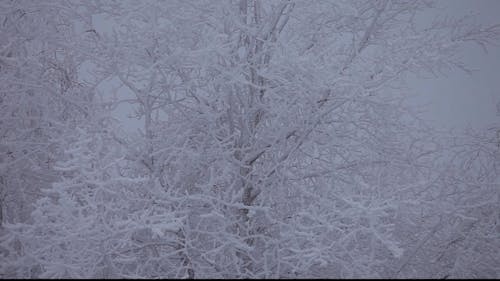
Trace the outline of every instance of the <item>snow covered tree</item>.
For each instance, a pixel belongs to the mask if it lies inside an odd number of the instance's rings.
[[[79,83],[77,76],[78,69],[81,59],[73,53],[82,36],[76,35],[70,18],[76,14],[67,3],[54,2],[36,3],[32,1],[3,1],[0,5],[1,12],[0,67],[1,78],[0,97],[0,191],[1,223],[10,222],[26,221],[29,217],[31,203],[37,198],[38,188],[50,184],[55,178],[52,166],[56,158],[58,138],[66,125],[73,124],[84,118],[92,93],[87,85]]]
[[[497,35],[497,29],[469,26],[465,20],[435,22],[428,28],[417,27],[412,20],[415,14],[431,6],[428,2],[360,1],[320,2],[267,2],[242,0],[217,3],[201,2],[194,4],[170,3],[179,8],[174,16],[167,5],[147,3],[131,9],[124,5],[116,35],[106,45],[111,53],[116,76],[138,97],[141,112],[144,116],[148,163],[155,162],[153,173],[163,187],[184,190],[206,208],[190,218],[196,222],[196,228],[186,228],[195,237],[204,237],[190,241],[211,254],[209,259],[194,262],[226,277],[235,276],[261,277],[309,274],[312,266],[337,259],[346,272],[338,276],[364,276],[376,274],[380,269],[373,264],[375,255],[400,256],[401,250],[393,240],[391,227],[398,204],[392,199],[398,186],[411,187],[407,180],[420,182],[427,171],[410,173],[418,160],[401,168],[402,157],[423,152],[410,143],[419,137],[404,142],[404,135],[416,130],[399,121],[404,113],[397,111],[400,93],[389,88],[403,81],[405,72],[438,72],[450,67],[463,66],[452,56],[463,41],[486,43]],[[373,241],[354,258],[334,257],[333,252],[351,254],[356,251],[332,247],[330,252],[325,251],[323,232],[304,231],[303,227],[321,229],[322,224],[343,229],[334,240],[336,246],[347,240],[355,247],[361,247],[360,237]],[[330,202],[311,207],[314,197],[330,198],[338,198],[340,206],[332,208]],[[374,188],[373,178],[386,183],[387,187]],[[206,231],[215,221],[221,231]],[[151,123],[155,106],[160,117]],[[388,216],[381,228],[371,226],[380,224],[379,220]],[[200,245],[217,245],[212,251]],[[324,212],[327,219],[322,221],[318,212]],[[358,262],[370,254],[371,260]],[[178,10],[188,16],[178,17]],[[157,124],[154,132],[150,131],[153,123]],[[173,21],[178,30],[171,31]],[[150,42],[147,47],[138,42]]]
[[[462,251],[467,259],[438,258],[448,263],[443,271],[436,270],[430,275],[471,276],[473,269],[462,266],[479,252],[467,245],[448,251],[462,230],[474,237],[491,233],[486,226],[495,215],[490,212],[480,231],[471,231],[474,224],[465,209],[451,209],[454,204],[489,204],[485,197],[495,181],[490,154],[484,154],[474,170],[488,178],[483,190],[467,194],[457,191],[466,186],[459,181],[468,177],[456,166],[450,165],[439,135],[426,129],[410,111],[403,107],[405,77],[412,73],[439,73],[453,67],[465,68],[455,54],[466,41],[486,45],[498,38],[498,27],[473,26],[467,19],[435,21],[424,27],[416,24],[415,17],[433,5],[426,1],[286,1],[232,0],[224,1],[118,1],[96,1],[78,5],[90,19],[92,14],[106,17],[114,26],[112,33],[100,33],[92,25],[84,38],[88,50],[78,53],[95,67],[96,81],[111,79],[123,85],[118,94],[131,93],[132,97],[106,103],[107,111],[126,101],[135,107],[137,115],[144,123],[142,134],[124,137],[104,124],[100,111],[63,140],[65,153],[56,166],[62,179],[47,190],[37,204],[30,223],[8,226],[15,234],[1,244],[10,252],[23,246],[18,258],[27,260],[1,268],[10,276],[77,277],[223,278],[372,277],[418,276],[428,264],[427,240],[436,244],[436,255]],[[482,262],[489,277],[496,274],[494,263]],[[498,242],[484,237],[481,247]],[[15,264],[34,265],[27,269]]]
[[[31,223],[17,224],[9,227],[16,233],[2,243],[8,251],[14,251],[17,242],[22,244],[20,256],[15,265],[6,261],[2,268],[11,276],[21,276],[33,278],[117,278],[149,276],[154,277],[165,276],[164,270],[176,271],[175,261],[161,259],[164,253],[170,253],[174,250],[164,251],[176,241],[163,237],[163,231],[177,231],[175,221],[168,206],[157,206],[155,202],[164,203],[159,196],[152,197],[156,192],[147,186],[148,179],[128,172],[127,161],[123,161],[122,147],[116,143],[110,129],[103,124],[107,121],[94,112],[96,122],[91,123],[85,128],[76,128],[74,133],[66,140],[64,158],[56,163],[55,169],[62,174],[61,180],[42,192],[46,195],[37,201]],[[31,265],[31,270],[26,270],[20,265]],[[143,258],[153,256],[152,260]]]
[[[415,204],[406,207],[404,212],[415,211],[408,218],[408,223],[399,222],[402,243],[407,245],[408,251],[396,265],[393,277],[444,278],[496,278],[499,273],[498,264],[500,257],[495,250],[499,244],[498,235],[499,180],[498,175],[499,151],[494,130],[481,131],[470,130],[464,134],[456,136],[443,136],[441,146],[446,148],[434,153],[433,179],[430,183],[415,189],[415,193],[411,196]]]
[[[87,116],[93,91],[90,86],[79,82],[78,71],[81,60],[74,52],[84,36],[76,33],[74,26],[78,23],[69,19],[78,14],[70,3],[63,3],[55,1],[42,3],[30,1],[3,1],[0,5],[0,31],[1,35],[0,44],[0,199],[0,241],[4,242],[11,239],[11,230],[2,226],[6,224],[32,222],[30,214],[37,199],[44,196],[40,191],[56,180],[58,175],[53,166],[60,155],[60,143],[68,128],[84,121]],[[22,244],[17,243],[11,251],[1,247],[2,259],[2,276],[7,265],[16,259],[16,255],[21,254]]]

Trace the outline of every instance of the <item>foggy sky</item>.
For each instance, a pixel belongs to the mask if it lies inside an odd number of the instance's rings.
[[[488,127],[494,123],[499,124],[500,118],[496,111],[496,104],[500,102],[500,45],[489,47],[487,54],[477,45],[469,43],[461,54],[463,60],[469,68],[475,69],[471,75],[460,70],[456,70],[446,73],[446,77],[423,79],[414,78],[408,81],[411,91],[412,97],[410,101],[416,105],[426,104],[427,113],[423,117],[436,127],[462,129],[468,127],[479,129]],[[436,3],[439,9],[428,15],[423,15],[422,21],[430,21],[438,14],[456,17],[473,13],[478,24],[485,24],[489,25],[500,24],[500,1],[496,0],[441,0]]]

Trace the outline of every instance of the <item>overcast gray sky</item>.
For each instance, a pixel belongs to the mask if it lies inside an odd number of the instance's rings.
[[[462,54],[464,62],[471,68],[476,70],[471,76],[457,69],[447,74],[447,77],[424,79],[410,79],[409,84],[413,95],[410,101],[419,104],[427,103],[425,118],[437,126],[443,128],[465,128],[469,126],[473,128],[485,128],[494,123],[500,124],[500,116],[496,116],[496,103],[500,102],[500,46],[491,46],[486,54],[479,46],[470,44],[466,46]],[[474,12],[477,23],[491,24],[500,24],[500,0],[441,0],[436,2],[440,10],[435,13],[456,17]],[[423,20],[432,20],[436,14],[424,15]]]

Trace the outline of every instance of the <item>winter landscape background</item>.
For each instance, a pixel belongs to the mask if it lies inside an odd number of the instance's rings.
[[[170,0],[18,1],[0,0],[0,278],[472,278],[500,278],[500,20],[496,20],[500,1],[300,0]]]

